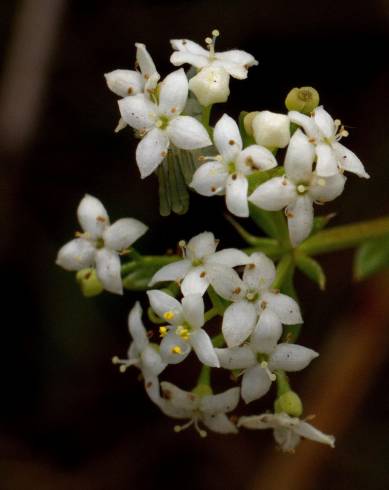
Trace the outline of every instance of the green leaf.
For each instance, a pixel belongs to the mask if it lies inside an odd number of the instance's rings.
[[[313,225],[310,235],[311,236],[315,234],[326,227],[329,222],[336,216],[336,213],[332,213],[322,216],[318,216],[314,218]]]
[[[387,235],[376,239],[367,241],[358,248],[355,257],[353,270],[355,280],[362,280],[384,269],[389,267],[389,235]]]
[[[278,166],[272,169],[264,171],[257,171],[247,176],[248,184],[249,182],[248,194],[251,194],[257,187],[273,177],[282,176],[285,174],[284,167],[282,166]]]
[[[230,304],[230,302],[219,296],[216,292],[212,287],[213,286],[209,286],[207,292],[214,308],[216,308],[217,311],[219,315],[223,316],[226,309]]]
[[[321,290],[325,290],[326,281],[326,277],[324,272],[320,264],[314,259],[303,254],[298,254],[296,258],[296,264],[299,270],[304,273],[307,277],[317,284]]]
[[[170,215],[171,211],[170,195],[168,187],[167,163],[166,158],[158,168],[157,173],[159,184],[159,208],[161,216],[165,217]]]

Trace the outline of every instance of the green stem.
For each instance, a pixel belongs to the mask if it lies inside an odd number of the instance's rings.
[[[319,232],[306,240],[298,249],[308,255],[315,255],[354,247],[369,239],[378,238],[389,234],[389,217],[385,217],[353,224],[335,227],[325,230]]]
[[[279,397],[285,393],[291,390],[288,378],[284,371],[278,369],[275,373],[277,378],[277,397]]]
[[[294,259],[293,255],[289,253],[284,255],[281,259],[277,265],[276,275],[271,288],[280,290],[284,284],[287,279],[289,278],[292,273],[295,266]]]
[[[203,365],[202,369],[201,369],[199,377],[197,381],[197,385],[205,385],[210,386],[210,377],[211,369],[209,366]]]
[[[202,123],[211,137],[212,133],[211,135],[212,132],[209,124],[210,120],[210,116],[212,107],[212,103],[211,105],[204,107],[202,112],[201,119],[201,120]]]
[[[204,317],[206,322],[210,320],[219,314],[218,309],[216,307],[212,307],[211,309],[206,312]]]
[[[215,348],[219,348],[223,346],[224,344],[224,339],[223,334],[218,334],[212,338],[212,343]]]

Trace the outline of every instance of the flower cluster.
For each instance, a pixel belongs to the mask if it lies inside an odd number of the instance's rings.
[[[171,417],[189,421],[175,427],[176,433],[192,425],[203,438],[209,430],[221,433],[236,433],[242,427],[252,429],[272,428],[276,442],[284,451],[294,451],[302,436],[334,447],[334,438],[321,432],[301,418],[303,411],[302,401],[291,387],[287,374],[305,369],[320,354],[297,343],[298,328],[304,321],[292,286],[295,266],[322,284],[323,269],[307,253],[303,246],[306,240],[329,220],[315,220],[313,207],[334,200],[344,191],[347,171],[364,178],[369,177],[358,157],[338,141],[349,134],[339,120],[334,120],[319,103],[318,93],[312,88],[293,89],[286,98],[287,114],[258,111],[241,114],[238,122],[225,112],[211,127],[210,120],[211,106],[228,100],[230,77],[242,80],[248,77],[248,69],[258,64],[253,56],[240,49],[217,53],[214,48],[220,32],[214,30],[211,37],[205,39],[206,49],[187,39],[170,40],[173,51],[169,61],[175,66],[192,65],[188,71],[178,68],[162,79],[144,44],[136,43],[136,70],[117,69],[105,75],[108,88],[117,95],[120,115],[117,131],[129,126],[139,140],[135,157],[142,178],[147,177],[163,168],[169,173],[167,181],[160,180],[161,197],[168,202],[183,194],[182,183],[202,196],[225,196],[227,210],[236,217],[252,219],[269,237],[254,237],[230,217],[239,234],[252,246],[248,249],[229,248],[217,250],[218,242],[212,232],[206,231],[179,243],[180,255],[143,256],[132,246],[147,230],[147,226],[133,218],[120,219],[111,225],[105,208],[97,198],[87,195],[81,201],[77,213],[82,230],[58,252],[57,264],[69,271],[78,271],[77,277],[86,296],[98,294],[103,289],[121,295],[124,289],[147,290],[147,310],[137,301],[129,313],[128,324],[131,341],[126,356],[112,358],[123,373],[131,365],[140,370],[147,394],[161,411]],[[202,365],[196,386],[188,392],[164,379],[168,365],[181,365],[188,359],[194,359]],[[273,413],[239,417],[226,416],[238,407],[241,398],[247,405],[271,392],[275,384],[277,389]],[[211,369],[225,370],[235,386],[220,393],[212,393]]]

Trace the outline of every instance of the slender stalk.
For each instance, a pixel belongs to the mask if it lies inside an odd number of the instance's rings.
[[[201,117],[201,121],[204,126],[211,137],[211,130],[209,122],[210,122],[210,116],[212,107],[212,103],[211,105],[204,107],[202,113]]]
[[[291,390],[290,387],[288,378],[285,372],[281,370],[277,370],[275,374],[276,374],[277,380],[277,397],[281,396],[285,393]]]
[[[285,254],[281,259],[277,265],[276,276],[272,284],[272,288],[280,290],[285,282],[291,275],[295,266],[293,254]]]
[[[203,365],[202,369],[201,369],[199,377],[197,381],[197,385],[205,385],[210,386],[210,377],[211,369],[209,366]]]
[[[217,307],[212,307],[211,309],[206,312],[204,317],[206,322],[210,320],[219,314]]]

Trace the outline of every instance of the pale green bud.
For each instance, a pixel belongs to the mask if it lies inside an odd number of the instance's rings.
[[[303,412],[303,407],[302,402],[299,396],[293,391],[288,391],[278,397],[274,403],[275,413],[285,413],[291,416],[296,417],[300,417]]]
[[[92,268],[86,268],[78,271],[76,275],[76,279],[80,286],[82,294],[86,297],[91,297],[99,295],[104,289],[96,274],[96,270]]]
[[[199,73],[189,80],[189,89],[194,93],[201,105],[205,107],[217,103],[226,102],[230,93],[229,86],[229,75],[224,68],[209,66],[200,70]]]
[[[268,111],[261,111],[252,119],[252,126],[254,138],[257,144],[269,148],[283,148],[288,145],[290,138],[290,121],[287,115],[275,113]]]
[[[289,111],[297,111],[301,112],[305,114],[309,114],[318,106],[320,101],[319,94],[315,88],[311,87],[302,87],[300,88],[293,88],[288,94],[285,100],[285,105]]]

